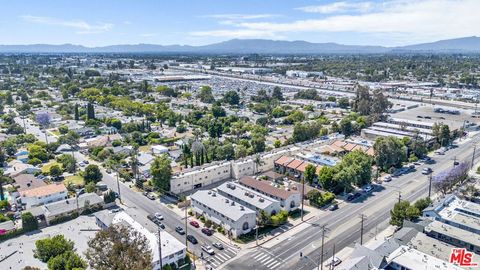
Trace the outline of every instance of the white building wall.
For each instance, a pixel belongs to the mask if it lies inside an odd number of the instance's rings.
[[[224,216],[223,216],[214,210],[209,208],[205,207],[197,201],[192,199],[192,207],[194,211],[198,214],[203,214],[205,217],[218,225],[223,227],[227,233],[231,232],[233,237],[237,237],[241,235],[249,232],[255,228],[256,224],[256,215],[254,212],[246,213],[239,219],[237,221],[229,220]],[[243,230],[243,225],[246,221],[249,225],[247,230]]]
[[[41,196],[37,197],[38,196],[32,197],[21,197],[22,204],[26,204],[27,209],[32,207],[49,203],[63,200],[67,199],[68,196],[67,191],[63,191],[65,192],[60,192],[45,196]]]
[[[202,187],[208,185],[213,184],[217,182],[229,179],[231,176],[231,162],[223,162],[211,166],[201,167],[192,171],[178,173],[178,174],[173,176],[171,180],[171,192],[177,194],[193,190],[197,184]]]

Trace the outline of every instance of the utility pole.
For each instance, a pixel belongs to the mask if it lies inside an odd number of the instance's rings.
[[[398,191],[398,203],[402,202],[401,201],[401,191]]]
[[[187,210],[188,206],[189,205],[185,204],[185,242],[187,252],[188,250],[188,238],[187,240],[188,232],[188,225]],[[186,201],[185,203],[187,203]]]
[[[324,241],[325,235],[326,229],[327,231],[326,225],[322,225],[321,227],[322,233],[322,237],[321,250],[320,265],[320,269],[323,270],[324,253]]]
[[[119,180],[119,170],[117,166],[116,171],[116,178],[117,182],[118,196],[120,203],[123,204],[122,202],[121,195]]]
[[[163,268],[162,256],[162,252],[161,237],[161,229],[162,228],[158,227],[158,246],[160,266],[160,268]]]
[[[333,245],[333,254],[332,261],[336,260],[335,259],[335,242]],[[331,265],[331,269],[334,270],[335,266],[335,265],[333,262]]]
[[[429,199],[431,198],[431,194],[432,182],[432,174],[430,174],[429,177],[429,191],[428,195]]]
[[[367,217],[363,214],[360,215],[361,221],[361,228],[360,235],[361,233],[360,238],[360,245],[363,245],[363,235],[364,225],[364,221],[366,218]]]
[[[305,185],[305,181],[306,180],[302,179],[302,189],[301,206],[301,220],[303,223],[304,219],[304,193]]]
[[[474,165],[475,155],[476,148],[476,144],[475,144],[473,149],[472,160],[471,165],[471,169],[472,169]]]
[[[456,156],[454,156],[453,161],[454,161],[453,166],[455,167],[457,160]]]

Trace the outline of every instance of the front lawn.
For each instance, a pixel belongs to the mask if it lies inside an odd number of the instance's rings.
[[[50,162],[44,165],[41,170],[43,174],[49,174],[50,170],[51,167],[55,165],[61,166],[59,167],[62,168],[62,164],[55,161],[51,161],[53,162]]]
[[[82,176],[76,175],[72,175],[74,176],[67,176],[63,182],[66,185],[64,186],[68,186],[70,182],[71,183],[76,186],[79,187],[85,186],[84,185],[84,180]]]

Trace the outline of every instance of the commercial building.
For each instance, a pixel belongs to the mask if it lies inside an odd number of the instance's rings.
[[[243,176],[239,181],[240,184],[253,190],[269,197],[276,200],[280,201],[280,206],[285,210],[289,212],[295,210],[300,206],[301,202],[301,195],[299,191],[285,187],[283,188],[270,181],[257,179],[247,176]]]
[[[56,183],[52,184],[41,186],[34,188],[19,191],[21,202],[27,209],[36,206],[54,202],[64,200],[68,198],[68,191],[63,183]]]
[[[249,233],[256,225],[256,212],[236,202],[213,191],[199,190],[191,196],[192,209],[197,215],[201,215],[218,225],[223,227],[232,237],[237,237],[243,234]]]
[[[252,190],[246,187],[234,182],[229,182],[223,184],[216,188],[217,192],[221,195],[234,201],[252,210],[256,211],[257,215],[262,211],[265,211],[269,215],[274,215],[278,213],[281,209],[279,201],[268,197],[262,194]]]
[[[153,270],[160,270],[165,265],[174,263],[178,266],[178,262],[186,257],[186,246],[166,231],[162,230],[160,232],[160,237],[161,241],[159,241],[158,232],[151,232],[141,224],[133,219],[130,215],[123,211],[112,213],[107,210],[105,210],[95,213],[96,223],[100,228],[105,229],[114,224],[125,226],[127,226],[145,236],[148,241],[152,255],[152,264]],[[160,261],[159,242],[161,242],[162,266],[160,266]]]

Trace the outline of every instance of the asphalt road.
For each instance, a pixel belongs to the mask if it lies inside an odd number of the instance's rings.
[[[453,159],[471,161],[474,144],[478,142],[479,136],[476,137],[454,149],[447,151],[445,155],[434,156],[435,164],[417,166],[416,171],[407,174],[393,179],[393,180],[378,187],[371,193],[362,197],[351,203],[347,203],[334,212],[330,212],[320,218],[309,221],[310,226],[294,235],[270,248],[259,247],[244,255],[230,262],[224,269],[270,269],[285,269],[308,270],[316,268],[321,256],[320,252],[322,231],[320,225],[326,225],[327,230],[324,248],[324,262],[333,255],[334,244],[337,252],[342,249],[360,242],[360,214],[365,214],[366,218],[364,222],[364,241],[375,236],[368,232],[375,231],[376,226],[379,231],[387,226],[390,216],[389,212],[398,201],[399,191],[401,192],[401,199],[411,201],[428,196],[428,176],[421,174],[421,170],[426,167],[430,167],[434,170],[434,174],[453,166]],[[266,258],[258,254],[267,253],[283,264],[273,267]],[[312,260],[300,259],[300,251]],[[476,151],[476,159],[480,156],[480,151]]]

